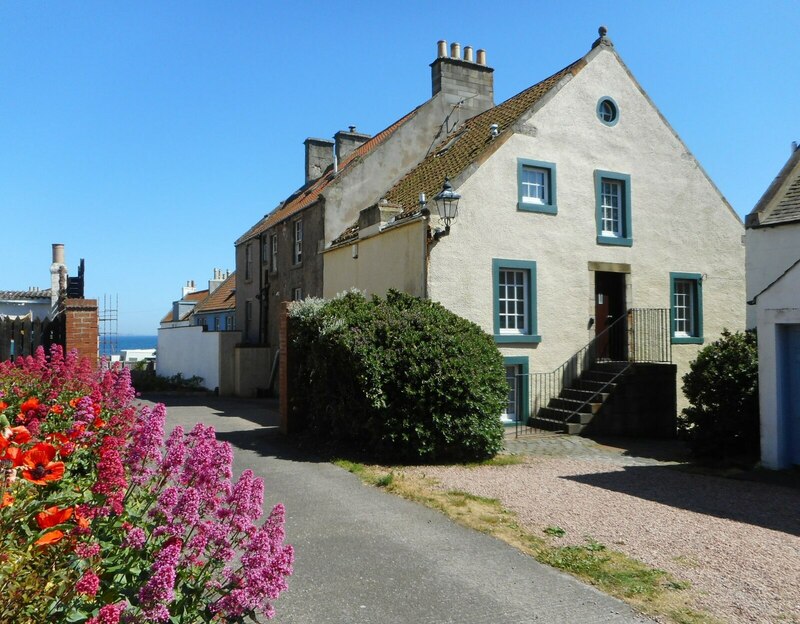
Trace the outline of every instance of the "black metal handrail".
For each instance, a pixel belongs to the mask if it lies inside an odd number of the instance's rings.
[[[562,391],[568,387],[600,361],[633,363],[641,362],[667,363],[672,361],[670,321],[669,308],[633,308],[614,321],[555,370],[547,373],[530,373],[529,378],[530,414],[535,415],[553,399],[561,395]],[[597,391],[578,410],[582,408],[605,389],[612,382],[607,382],[602,389]],[[523,427],[528,428],[528,423],[518,421],[516,428],[517,436]],[[576,410],[568,418],[574,418]]]

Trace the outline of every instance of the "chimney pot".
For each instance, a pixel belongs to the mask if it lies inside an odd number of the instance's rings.
[[[52,262],[56,264],[64,264],[64,244],[52,244]]]
[[[437,55],[439,58],[448,56],[447,55],[447,42],[444,40],[439,40],[437,46],[438,44],[438,53]]]
[[[463,60],[469,62],[473,62],[473,48],[470,46],[465,46],[464,49],[464,55]]]
[[[477,64],[484,66],[486,65],[486,51],[483,49],[478,49],[477,52]]]
[[[460,59],[460,44],[454,41],[451,45],[451,52],[450,57],[456,59]]]

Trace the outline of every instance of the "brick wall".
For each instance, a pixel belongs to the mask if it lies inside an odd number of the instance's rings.
[[[99,317],[97,300],[87,299],[66,299],[64,303],[65,309],[65,349],[69,351],[75,348],[81,356],[89,359],[94,365],[98,362]]]

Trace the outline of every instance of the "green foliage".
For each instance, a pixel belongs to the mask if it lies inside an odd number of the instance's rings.
[[[759,431],[758,380],[757,340],[755,332],[735,333],[724,331],[721,338],[700,351],[697,358],[691,365],[690,371],[683,376],[683,390],[691,406],[683,411],[684,425],[692,450],[697,456],[722,458],[746,455],[755,457],[759,455],[760,436]]]
[[[498,417],[508,394],[501,357],[491,337],[474,324],[454,314],[439,304],[390,290],[385,299],[374,297],[368,301],[359,291],[350,291],[330,301],[310,300],[290,305],[290,339],[292,343],[292,408],[304,416],[307,430],[329,441],[350,444],[375,458],[408,461],[479,460],[494,456],[502,447],[503,429]]]

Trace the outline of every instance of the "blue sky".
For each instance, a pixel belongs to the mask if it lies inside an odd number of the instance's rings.
[[[119,333],[152,335],[187,279],[205,284],[215,267],[235,269],[233,241],[303,182],[303,139],[329,136],[354,124],[360,132],[376,133],[430,97],[430,68],[439,38],[486,49],[488,64],[494,68],[495,100],[499,103],[585,54],[603,23],[624,61],[739,214],[747,214],[788,158],[791,140],[800,140],[797,111],[800,98],[800,3],[787,1],[762,3],[705,1],[589,2],[359,2],[47,2],[7,0],[0,5],[0,291],[49,286],[50,244],[65,243],[70,270],[85,257],[87,297],[119,296]]]

